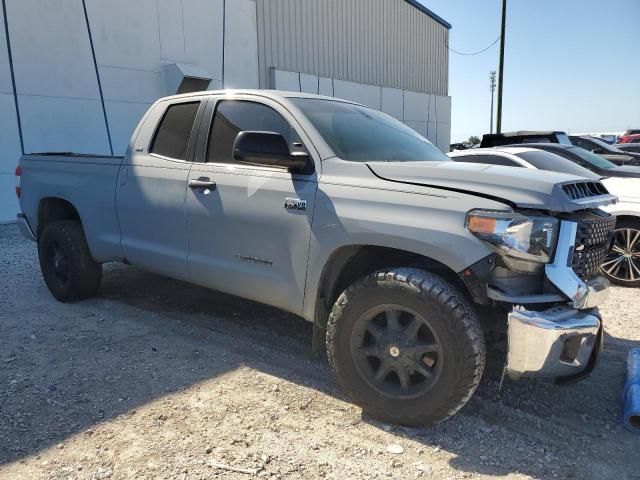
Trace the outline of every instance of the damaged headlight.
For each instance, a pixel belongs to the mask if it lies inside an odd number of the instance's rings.
[[[515,212],[509,212],[474,210],[467,214],[466,226],[468,230],[503,257],[512,257],[523,260],[544,263],[548,263],[552,260],[557,241],[559,226],[559,222],[556,218],[544,216],[526,215]]]

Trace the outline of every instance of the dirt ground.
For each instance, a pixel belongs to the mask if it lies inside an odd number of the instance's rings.
[[[247,479],[257,477],[281,479],[459,478],[550,479],[640,479],[640,438],[622,429],[618,420],[627,349],[640,345],[640,290],[616,288],[602,309],[607,329],[605,353],[597,370],[587,381],[561,388],[543,380],[505,381],[502,391],[498,389],[503,358],[498,354],[491,355],[483,381],[472,401],[455,417],[431,429],[409,429],[383,424],[366,417],[337,389],[325,360],[312,356],[310,325],[299,318],[260,305],[118,265],[106,266],[101,294],[94,299],[71,305],[56,302],[48,293],[39,273],[35,244],[22,239],[14,226],[0,226],[0,479],[103,479],[108,478]]]

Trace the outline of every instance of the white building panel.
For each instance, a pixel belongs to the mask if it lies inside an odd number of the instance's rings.
[[[381,108],[382,111],[401,121],[404,120],[403,95],[403,90],[385,87],[382,87]]]
[[[428,117],[430,122],[437,122],[436,101],[436,95],[429,95],[428,110]]]
[[[161,74],[156,72],[99,66],[99,69],[103,92],[104,99],[114,101],[123,101],[145,103],[152,103],[158,98],[163,96],[163,92]]]
[[[108,0],[85,0],[93,39],[97,64],[107,66],[160,72],[160,47],[157,6],[155,0]],[[58,2],[46,2],[56,6]],[[79,0],[73,3],[80,4]]]
[[[182,63],[186,63],[186,57],[183,27],[183,17],[182,0],[157,0],[160,46],[161,58],[166,61],[170,61]]]
[[[258,52],[256,14],[256,5],[255,0],[235,0],[228,2],[225,12],[225,44],[224,67],[224,88],[259,88],[258,65]]]
[[[427,138],[434,144],[437,146],[437,142],[438,138],[437,136],[438,124],[435,122],[428,122],[428,129],[426,137]]]
[[[277,70],[272,71],[274,85],[273,88],[284,91],[291,91],[300,92],[300,77],[298,72],[292,72]]]
[[[420,93],[408,91],[404,91],[404,121],[414,121],[425,122],[429,121],[428,117],[429,95],[424,93]]]
[[[105,107],[109,123],[114,155],[124,155],[132,134],[139,121],[150,106],[150,103],[141,103],[123,102],[105,101]]]
[[[70,151],[80,153],[110,154],[109,146],[105,128],[103,110],[99,100],[76,99],[19,95],[19,103],[23,129],[23,137],[26,152],[61,151]]]
[[[451,123],[451,97],[447,96],[436,96],[436,102],[437,122],[442,123]]]
[[[446,152],[450,152],[450,133],[451,129],[450,124],[444,123],[437,123],[437,139],[436,144],[441,151]]]
[[[427,122],[413,121],[405,121],[404,123],[411,128],[426,138],[428,138],[428,127]]]
[[[321,95],[329,96],[333,96],[333,82],[331,78],[321,77],[319,77],[319,92],[317,92]]]
[[[4,25],[1,21],[2,17],[0,15],[0,94],[5,93],[13,93],[13,89],[12,85],[7,45],[6,41]]]
[[[21,154],[19,139],[19,134],[13,94],[0,93],[0,174],[5,173],[13,173]]]
[[[82,3],[75,0],[61,0],[53,2],[44,2],[40,0],[8,0],[6,4],[17,91],[24,94],[95,99],[99,99],[99,92]]]
[[[18,201],[15,192],[15,180],[14,171],[9,174],[4,174],[0,173],[0,224],[10,222],[14,222],[16,218],[16,214],[20,212]]]
[[[335,97],[349,100],[366,105],[373,108],[380,110],[381,106],[381,88],[382,87],[334,79],[334,95]]]
[[[314,75],[305,74],[301,73],[300,76],[300,80],[301,92],[314,94],[318,94],[319,84],[319,78]]]
[[[213,80],[208,89],[219,88],[222,80],[223,36],[223,0],[182,0],[183,7],[184,29],[186,56],[186,62],[199,66],[209,73]],[[230,1],[227,10],[231,8]]]

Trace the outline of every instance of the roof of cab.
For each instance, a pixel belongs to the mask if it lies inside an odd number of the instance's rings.
[[[300,92],[259,89],[226,89],[224,90],[208,90],[174,95],[161,98],[157,101],[177,100],[185,98],[190,98],[196,96],[212,96],[223,95],[227,96],[240,95],[251,95],[264,98],[280,99],[293,98],[311,98],[350,103],[358,105],[361,104],[344,99],[308,93]]]

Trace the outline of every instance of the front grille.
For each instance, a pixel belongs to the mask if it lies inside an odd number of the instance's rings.
[[[577,222],[577,228],[575,245],[572,263],[573,269],[580,278],[587,279],[591,277],[597,273],[609,250],[616,221],[615,216],[599,211],[583,211],[571,215],[570,220]]]
[[[580,182],[576,182],[563,185],[562,189],[571,200],[575,200],[609,194],[605,186],[601,182],[585,181]]]

